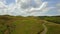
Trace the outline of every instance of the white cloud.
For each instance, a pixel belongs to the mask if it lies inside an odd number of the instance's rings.
[[[13,3],[9,5],[5,5],[4,2],[0,2],[1,4],[0,5],[0,9],[1,7],[1,5],[3,9],[1,9],[0,10],[0,15],[3,14],[7,14],[17,16],[15,15],[27,16],[33,16],[31,15],[36,16],[40,16],[49,15],[51,14],[44,14],[50,10],[56,8],[54,7],[47,7],[48,3],[49,2],[43,2],[40,0],[17,0],[15,1],[18,3],[14,4]]]
[[[6,11],[5,10],[7,6],[1,1],[0,2],[0,13],[1,15],[6,14]]]
[[[58,10],[58,15],[60,15],[60,3],[59,1],[56,5],[57,10],[56,8],[57,12]]]

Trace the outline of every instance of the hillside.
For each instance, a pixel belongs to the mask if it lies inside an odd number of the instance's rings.
[[[39,16],[38,18],[51,22],[53,22],[59,24],[60,24],[60,16]]]
[[[41,18],[41,17],[34,17],[34,16],[30,16],[30,17],[22,17],[22,16],[9,16],[9,15],[3,15],[3,16],[0,16],[0,34],[60,34],[60,24],[57,24],[58,22],[60,22],[59,20],[60,20],[60,19],[57,19],[57,18],[60,18],[60,17],[54,17],[54,20],[53,19],[51,20],[52,17],[51,18],[49,18],[51,21],[49,21],[47,20],[48,18],[46,17],[45,18]],[[55,19],[57,19],[57,22],[55,22],[56,21]],[[55,21],[54,21],[55,20]],[[53,21],[53,22],[52,22]]]

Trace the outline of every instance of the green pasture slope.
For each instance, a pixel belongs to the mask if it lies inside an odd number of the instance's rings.
[[[35,17],[27,17],[15,16],[16,17],[12,16],[8,16],[4,15],[6,16],[0,16],[0,34],[34,34],[41,33],[39,32],[43,30],[42,23],[44,21],[42,21]]]
[[[30,17],[22,17],[22,16],[9,16],[9,15],[2,15],[2,16],[0,16],[0,34],[39,34],[44,31],[45,28],[43,27],[43,23],[45,25],[45,27],[47,27],[47,31],[46,34],[60,34],[60,24],[59,24],[60,23],[60,17],[44,17],[44,16],[43,17],[33,17],[33,16],[30,16]],[[46,22],[46,21],[48,21]],[[44,23],[45,23],[45,24]]]
[[[46,24],[46,26],[48,30],[46,34],[60,34],[60,16],[40,16],[39,18],[43,20],[47,21]]]
[[[60,34],[60,24],[52,23],[53,22],[48,22],[45,24],[48,30],[46,34]]]

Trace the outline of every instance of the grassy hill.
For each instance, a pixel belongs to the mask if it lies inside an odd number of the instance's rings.
[[[39,34],[44,31],[45,28],[44,28],[43,24],[45,25],[45,27],[47,27],[47,31],[46,34],[60,34],[60,24],[56,24],[60,22],[59,20],[60,20],[60,17],[42,17],[42,16],[41,17],[34,17],[34,16],[30,16],[30,17],[22,17],[22,16],[9,16],[9,15],[2,15],[2,16],[0,16],[0,34]],[[56,20],[57,19],[57,20]],[[51,20],[51,21],[50,21]],[[44,24],[45,23],[45,24]]]
[[[60,34],[60,24],[57,24],[52,22],[48,22],[45,24],[48,30],[46,34]]]
[[[60,24],[60,16],[39,16],[38,18],[51,22],[53,22],[59,24]]]

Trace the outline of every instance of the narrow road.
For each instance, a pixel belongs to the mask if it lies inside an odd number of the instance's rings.
[[[47,28],[44,22],[42,25],[44,27],[44,31],[39,34],[46,34],[47,32]]]

